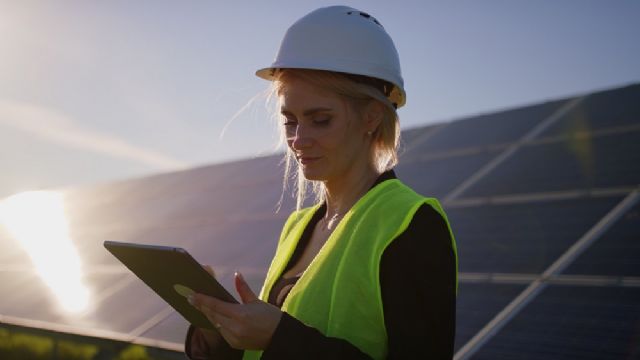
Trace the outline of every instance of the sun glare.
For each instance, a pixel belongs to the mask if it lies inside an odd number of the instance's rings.
[[[89,300],[89,292],[82,280],[82,268],[79,256],[69,234],[68,224],[64,209],[64,199],[62,193],[47,191],[34,191],[16,194],[0,202],[0,222],[14,239],[18,241],[29,255],[38,274],[42,279],[52,290],[65,310],[69,312],[81,312],[87,308]]]

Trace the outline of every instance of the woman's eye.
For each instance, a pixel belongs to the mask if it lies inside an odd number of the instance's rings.
[[[297,122],[289,119],[285,119],[284,123],[282,124],[285,126],[293,126],[297,125]]]
[[[331,118],[330,116],[320,116],[312,119],[313,123],[317,125],[327,125],[329,122]]]

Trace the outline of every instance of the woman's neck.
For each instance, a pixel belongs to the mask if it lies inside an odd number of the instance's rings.
[[[360,169],[351,169],[351,171],[337,181],[325,181],[325,188],[326,200],[327,208],[325,218],[328,221],[337,220],[333,222],[339,221],[348,211],[371,187],[379,176],[381,174],[372,167],[367,166]]]

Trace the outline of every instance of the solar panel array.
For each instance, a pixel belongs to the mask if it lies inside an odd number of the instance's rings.
[[[640,84],[513,109],[405,131],[398,176],[417,191],[442,200],[459,243],[460,283],[457,310],[456,359],[554,359],[577,358],[602,359],[640,358]],[[284,221],[293,206],[293,199],[281,191],[282,165],[277,155],[92,187],[65,191],[65,206],[71,237],[77,247],[91,295],[91,308],[75,316],[60,311],[55,295],[40,279],[25,251],[0,226],[0,287],[0,323],[24,329],[34,328],[124,342],[132,342],[179,352],[188,324],[101,248],[104,239],[183,246],[201,262],[214,265],[224,285],[232,290],[231,273],[240,269],[255,289],[259,289]]]

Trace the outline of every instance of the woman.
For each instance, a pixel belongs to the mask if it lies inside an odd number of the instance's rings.
[[[237,358],[254,359],[347,359],[451,358],[453,353],[457,261],[454,241],[447,219],[437,200],[420,196],[396,179],[392,167],[396,164],[399,129],[396,109],[406,103],[397,51],[379,21],[367,14],[341,5],[315,10],[298,21],[286,32],[274,65],[256,72],[258,76],[272,80],[279,102],[288,149],[288,163],[296,164],[298,175],[298,204],[300,209],[307,183],[312,183],[318,197],[317,205],[294,212],[287,220],[260,296],[253,293],[240,274],[234,279],[242,304],[232,304],[199,294],[190,298],[191,303],[208,317],[218,331],[190,328],[186,342],[186,354],[193,359]]]

